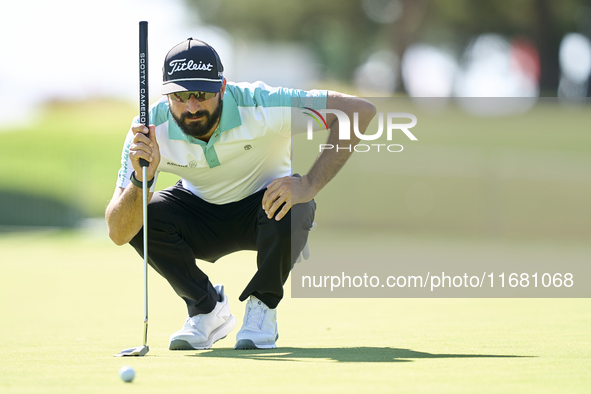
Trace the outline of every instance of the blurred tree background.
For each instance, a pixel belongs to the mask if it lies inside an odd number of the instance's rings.
[[[343,0],[339,1],[297,0],[272,1],[264,0],[251,0],[247,2],[239,0],[185,0],[190,7],[204,23],[217,25],[237,37],[247,40],[282,42],[294,41],[304,43],[313,50],[321,65],[321,70],[325,78],[346,81],[353,79],[355,71],[373,52],[382,48],[389,49],[401,59],[410,44],[424,42],[434,45],[447,45],[461,59],[463,48],[477,36],[487,33],[496,33],[508,39],[521,38],[533,43],[538,53],[541,74],[539,78],[540,96],[556,96],[560,81],[559,50],[561,41],[567,32],[575,32],[591,37],[591,0],[444,0]],[[405,86],[398,67],[398,92],[405,92]]]
[[[477,174],[484,184],[500,184],[513,208],[503,213],[510,220],[528,207],[511,196],[520,189],[500,178],[505,168],[519,167],[521,160],[536,169],[554,161],[553,155],[531,158],[530,149],[556,153],[561,159],[552,165],[573,178],[572,185],[544,183],[545,188],[563,192],[572,191],[572,217],[589,224],[588,216],[588,117],[586,108],[591,70],[591,0],[281,0],[148,0],[108,0],[119,8],[108,30],[103,28],[107,6],[96,4],[90,14],[86,5],[72,14],[57,13],[48,19],[54,10],[70,9],[75,0],[56,0],[58,5],[41,3],[34,13],[19,3],[21,13],[3,23],[5,40],[0,41],[1,53],[10,55],[0,65],[0,228],[77,227],[91,217],[103,224],[104,209],[111,197],[120,165],[121,146],[133,115],[137,115],[137,32],[138,4],[152,11],[144,18],[150,21],[151,102],[160,98],[161,68],[165,53],[175,44],[190,36],[208,41],[220,52],[228,79],[237,82],[262,80],[270,85],[307,89],[332,89],[371,98],[402,98],[402,103],[415,103],[417,97],[435,98],[438,105],[451,111],[464,111],[474,97],[522,98],[526,100],[501,100],[517,111],[516,102],[531,108],[536,121],[514,130],[497,149],[516,150],[517,164],[499,159],[495,168]],[[402,200],[390,212],[417,222],[404,198],[429,185],[435,192],[439,183],[449,185],[460,175],[440,176],[434,163],[432,179],[413,176],[414,163],[404,166],[392,166],[410,171],[391,176],[389,181],[406,185],[391,195]],[[481,138],[472,144],[483,149],[498,131],[482,127],[490,123],[486,117],[484,122],[465,125],[464,135],[455,136],[435,123],[444,140],[421,138],[421,149],[446,152],[445,147],[454,146],[469,157],[481,157],[483,153],[464,152],[465,138],[477,129]],[[29,58],[29,51],[20,43],[37,41],[37,31],[26,31],[14,37],[8,35],[32,20],[49,45],[37,45],[39,58],[45,59],[41,70],[35,62],[10,61]],[[160,175],[158,190],[176,182],[175,176]],[[435,214],[421,216],[427,229],[437,225]],[[537,200],[539,206],[551,205],[552,194],[545,192]],[[71,59],[73,46],[77,48],[75,62],[64,68],[62,59]],[[568,139],[555,132],[566,128],[577,132]],[[573,225],[571,232],[556,230],[565,234],[588,234]],[[78,27],[89,32],[83,37],[70,34]],[[482,215],[500,216],[483,204]],[[463,209],[457,204],[447,206],[449,213]],[[457,168],[473,168],[473,163],[468,160]],[[581,110],[564,112],[565,103]],[[458,159],[457,151],[441,160]],[[18,123],[10,124],[2,121],[19,118]],[[457,192],[451,186],[440,193]],[[430,125],[422,114],[421,125]],[[517,133],[525,141],[518,146]],[[542,140],[553,142],[535,147]],[[397,160],[411,156],[410,150]],[[478,192],[487,196],[486,187]],[[534,181],[524,174],[526,183]],[[529,218],[523,222],[537,223]]]

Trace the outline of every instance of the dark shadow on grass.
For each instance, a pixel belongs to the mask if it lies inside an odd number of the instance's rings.
[[[415,359],[465,358],[507,358],[531,357],[533,356],[502,355],[470,354],[435,354],[404,349],[384,347],[363,347],[341,348],[303,348],[283,347],[283,348],[260,350],[235,350],[231,348],[214,349],[207,351],[189,354],[193,357],[208,358],[232,358],[257,360],[290,361],[302,361],[318,359],[327,359],[342,362],[409,362]]]

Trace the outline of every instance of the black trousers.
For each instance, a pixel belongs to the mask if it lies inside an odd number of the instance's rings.
[[[241,302],[253,294],[271,308],[276,308],[283,296],[283,286],[295,261],[305,246],[313,222],[316,205],[314,201],[293,206],[289,214],[279,221],[268,219],[262,207],[263,190],[240,201],[221,205],[210,204],[183,188],[180,181],[176,185],[160,192],[156,192],[148,205],[148,263],[168,281],[178,295],[186,302],[189,316],[212,312],[217,300],[217,293],[208,277],[196,264],[196,259],[213,262],[226,255],[241,250],[257,250],[257,271],[240,296]],[[129,242],[143,258],[143,229]]]

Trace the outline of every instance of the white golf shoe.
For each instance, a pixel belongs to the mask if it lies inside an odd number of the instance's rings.
[[[276,348],[276,341],[278,338],[278,332],[276,316],[276,309],[271,309],[256,297],[251,295],[246,305],[246,309],[242,327],[238,333],[236,339],[237,341],[234,349],[240,350],[253,349],[265,349]]]
[[[220,284],[213,286],[221,297],[221,301],[217,302],[213,311],[207,314],[202,314],[187,318],[181,330],[171,335],[169,347],[170,350],[194,350],[209,349],[217,341],[226,337],[236,325],[236,319],[230,312],[227,296],[224,293],[224,287]]]

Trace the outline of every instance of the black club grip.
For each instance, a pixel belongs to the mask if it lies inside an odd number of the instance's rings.
[[[148,21],[141,21],[139,24],[139,97],[140,111],[139,120],[144,126],[149,127],[149,97],[148,74]],[[149,162],[144,159],[140,159],[140,166],[145,167],[149,167]]]

